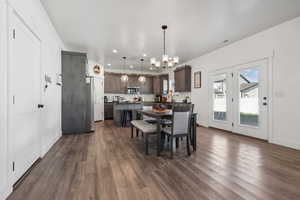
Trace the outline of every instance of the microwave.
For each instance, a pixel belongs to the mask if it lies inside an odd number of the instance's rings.
[[[140,90],[140,88],[138,87],[128,87],[127,90],[127,94],[139,94]]]

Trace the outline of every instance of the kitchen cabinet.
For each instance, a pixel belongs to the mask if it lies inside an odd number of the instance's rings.
[[[174,72],[175,84],[175,92],[191,92],[191,67],[189,66],[178,67]]]
[[[123,83],[120,78],[121,78],[121,74],[109,73],[105,73],[104,78],[105,81],[104,86],[104,92],[107,93],[124,94],[127,92],[127,84],[129,83]]]
[[[153,87],[154,89],[153,80],[153,76],[146,75],[146,82],[142,85],[138,80],[139,75],[135,74],[132,74],[128,75],[129,79],[127,83],[123,83],[120,78],[121,78],[122,74],[110,73],[106,72],[104,75],[104,81],[105,79],[104,88],[104,92],[106,93],[119,94],[127,94],[127,87],[139,87],[140,89],[140,94],[153,94]]]
[[[164,75],[160,75],[160,81],[161,87],[160,85],[161,93],[162,94],[168,94],[169,88],[169,75],[167,74],[162,74]]]
[[[140,84],[138,80],[138,75],[129,75],[129,79],[128,82],[127,87],[140,87]]]
[[[164,74],[162,75],[158,75],[153,77],[153,93],[156,94],[166,94],[168,93],[169,85],[169,78],[168,74]]]
[[[160,76],[154,76],[153,79],[153,93],[156,94],[161,94],[161,89]]]
[[[151,76],[145,76],[146,78],[146,82],[142,84],[140,83],[139,82],[140,86],[140,94],[151,94],[155,93],[153,91],[153,77]]]
[[[104,106],[104,119],[107,120],[112,119],[114,118],[113,113],[113,103],[105,103]]]

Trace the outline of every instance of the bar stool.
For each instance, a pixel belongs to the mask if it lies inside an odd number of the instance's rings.
[[[126,127],[128,123],[126,122],[131,121],[132,121],[133,115],[132,117],[133,113],[132,115],[132,110],[122,110],[121,113],[121,121],[122,127]]]

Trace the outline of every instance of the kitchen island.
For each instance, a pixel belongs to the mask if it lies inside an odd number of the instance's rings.
[[[141,110],[143,106],[143,102],[115,102],[113,105],[113,111],[114,121],[115,125],[120,126],[122,125],[121,118],[122,112],[125,110],[133,110],[132,114],[132,118],[135,119],[136,119],[136,112],[133,111],[136,110]]]

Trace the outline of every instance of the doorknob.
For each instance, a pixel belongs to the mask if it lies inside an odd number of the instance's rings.
[[[41,109],[39,108],[44,108],[44,105],[42,104],[38,104],[38,108]]]
[[[267,103],[265,102],[262,104],[265,106],[267,106]]]

